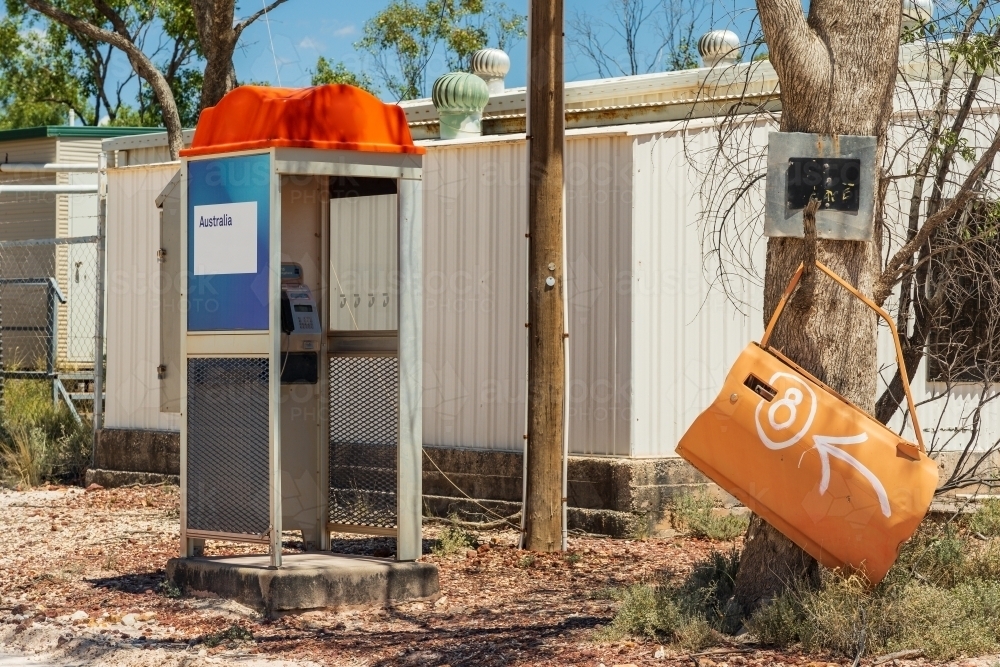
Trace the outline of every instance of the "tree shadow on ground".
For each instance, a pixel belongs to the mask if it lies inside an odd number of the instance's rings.
[[[166,578],[166,573],[162,568],[153,572],[139,573],[127,573],[112,577],[84,579],[85,582],[97,588],[111,590],[133,594],[142,594],[148,591],[155,592]]]

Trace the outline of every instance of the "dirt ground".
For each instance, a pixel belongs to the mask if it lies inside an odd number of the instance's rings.
[[[437,600],[404,604],[385,609],[315,612],[269,620],[242,606],[218,599],[176,597],[164,584],[164,565],[178,550],[178,490],[173,487],[143,487],[85,492],[80,488],[50,488],[25,492],[0,491],[0,649],[43,657],[58,665],[83,665],[196,667],[202,665],[257,667],[277,665],[412,666],[466,666],[535,665],[605,667],[649,665],[673,666],[800,665],[807,667],[850,664],[827,656],[780,653],[741,644],[704,654],[680,654],[650,641],[599,642],[594,635],[613,618],[617,603],[595,593],[651,578],[661,572],[682,574],[713,549],[728,549],[734,545],[681,538],[635,541],[582,537],[570,539],[570,552],[577,556],[533,554],[533,558],[514,548],[514,531],[482,533],[479,541],[490,544],[476,552],[440,557],[428,553],[423,559],[439,564],[442,594]],[[386,553],[387,540],[345,536],[336,542],[338,551],[369,554]],[[209,542],[208,555],[235,553],[251,548]],[[950,662],[961,667],[996,665],[995,658]],[[425,533],[428,549],[438,530],[429,526]],[[289,534],[285,547],[292,552],[299,546]],[[918,660],[896,662],[907,665],[930,664]]]

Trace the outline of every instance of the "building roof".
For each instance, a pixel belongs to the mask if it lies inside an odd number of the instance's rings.
[[[566,82],[564,96],[566,129],[573,129],[721,117],[734,112],[747,113],[762,110],[780,112],[780,86],[776,72],[768,61],[762,60],[632,76]],[[518,87],[491,94],[482,116],[483,135],[522,134],[526,129],[527,92],[525,87]],[[933,49],[941,47],[935,42],[920,40],[900,46],[900,79],[906,79],[912,84],[940,77],[940,66],[935,64]],[[401,101],[414,137],[419,140],[439,138],[439,115],[430,98]],[[903,108],[908,102],[904,96],[896,103]]]
[[[114,137],[160,132],[164,132],[163,128],[141,127],[93,126],[40,126],[35,127],[4,130],[0,130],[0,142],[30,139],[59,137],[68,138],[83,138],[102,139]]]
[[[722,115],[735,103],[742,102],[752,106],[765,105],[777,110],[779,91],[777,75],[768,61],[759,61],[729,65],[592,80],[566,82],[564,96],[567,129],[676,120],[695,117],[710,117]],[[526,87],[516,87],[493,94],[483,112],[483,134],[503,134],[524,132],[527,101]],[[438,137],[438,113],[430,98],[401,102],[414,136],[421,140]]]
[[[332,84],[300,89],[280,88],[257,86],[242,86],[230,92],[214,107],[205,109],[201,114],[191,147],[181,151],[181,156],[193,156],[279,147],[286,147],[402,154],[421,154],[425,149],[414,145],[404,112],[399,106],[384,103],[371,94],[349,85]]]

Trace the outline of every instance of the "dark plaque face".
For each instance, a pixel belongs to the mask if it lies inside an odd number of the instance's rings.
[[[820,209],[850,212],[857,212],[859,208],[858,183],[860,176],[860,160],[839,158],[790,158],[788,163],[786,196],[789,210],[804,209],[812,196],[820,200]]]

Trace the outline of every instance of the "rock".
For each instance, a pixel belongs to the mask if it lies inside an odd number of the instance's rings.
[[[659,646],[654,653],[654,659],[664,659],[666,656],[666,651],[663,646]]]
[[[697,660],[697,667],[716,667],[717,663],[709,658],[704,657]]]
[[[477,551],[479,554],[483,554],[489,551],[491,547],[488,543],[484,543],[478,547]]]
[[[79,610],[70,615],[70,621],[75,622],[80,622],[89,619],[89,614],[83,610]]]
[[[468,549],[465,554],[467,559],[471,559],[475,558],[478,554],[478,552],[474,549]]]
[[[435,601],[434,604],[435,607],[444,607],[447,603],[448,599],[446,595],[443,595]]]
[[[91,483],[87,488],[86,486],[85,492],[92,492],[102,490],[105,488],[99,484],[95,483]]]
[[[153,612],[145,612],[138,615],[138,620],[143,622],[152,620],[157,615]]]
[[[128,627],[132,627],[137,624],[138,620],[135,614],[128,614],[122,618],[122,624]]]

